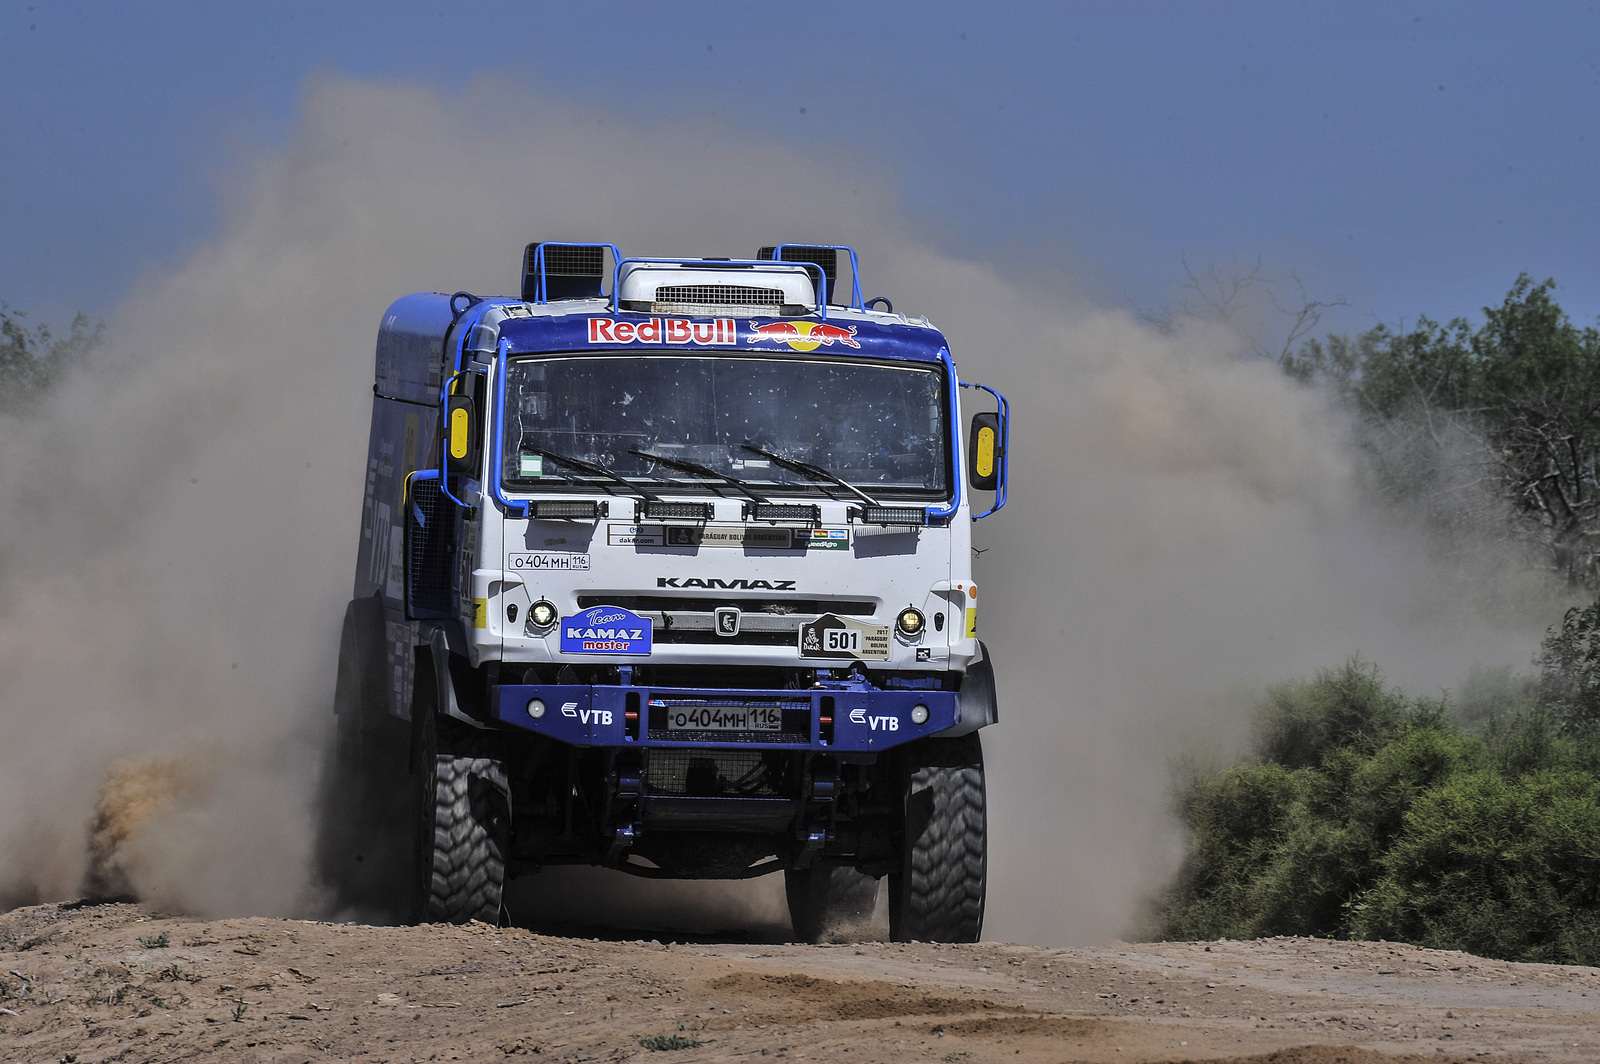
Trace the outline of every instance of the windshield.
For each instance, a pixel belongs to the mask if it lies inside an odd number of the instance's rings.
[[[845,489],[810,478],[746,449],[745,444],[818,467],[873,494],[943,498],[949,491],[945,388],[941,366],[763,357],[653,355],[536,357],[511,360],[506,369],[502,478],[507,490],[570,490],[575,482],[599,485],[605,480],[551,459],[553,454],[597,466],[637,483],[701,492],[727,492],[729,486],[633,451],[695,464],[750,484],[782,487],[785,493],[849,496]]]

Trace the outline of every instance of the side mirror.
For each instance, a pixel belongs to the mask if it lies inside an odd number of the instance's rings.
[[[1001,462],[1004,456],[1001,442],[999,414],[991,412],[981,412],[974,415],[971,422],[969,453],[969,482],[974,490],[993,491],[999,487]]]
[[[448,469],[451,473],[475,475],[478,471],[478,423],[476,405],[471,395],[464,394],[449,395],[446,413],[446,427],[445,438]]]

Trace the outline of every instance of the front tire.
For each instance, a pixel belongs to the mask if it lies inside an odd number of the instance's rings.
[[[909,749],[905,796],[905,825],[899,874],[890,875],[890,929],[892,941],[977,942],[981,933],[986,891],[986,791],[981,747],[977,733],[957,738],[928,740]]]
[[[848,867],[815,865],[805,869],[786,869],[785,888],[794,934],[801,941],[814,944],[820,942],[828,931],[843,925],[862,922],[870,917],[876,902],[878,880]]]
[[[475,920],[498,925],[502,910],[510,825],[509,790],[504,763],[496,758],[472,755],[487,753],[485,738],[448,719],[440,722],[431,712],[423,725],[419,758],[421,770],[417,832],[417,872],[415,922],[463,924]]]

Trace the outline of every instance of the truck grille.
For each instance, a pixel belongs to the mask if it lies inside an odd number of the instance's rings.
[[[439,480],[413,476],[409,481],[404,541],[405,545],[409,604],[416,614],[426,616],[448,616],[455,606],[452,579],[456,534],[456,509],[444,499]]]
[[[694,285],[660,286],[655,289],[655,303],[707,305],[729,307],[777,307],[785,302],[782,289],[737,285],[714,284],[710,285]]]
[[[796,791],[797,759],[794,754],[757,751],[704,751],[677,749],[650,750],[647,771],[647,787],[650,794],[679,797],[788,797]]]

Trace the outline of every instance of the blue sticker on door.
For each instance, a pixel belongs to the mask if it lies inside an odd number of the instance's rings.
[[[563,653],[593,653],[635,655],[651,654],[653,634],[652,621],[620,607],[602,605],[589,608],[562,620],[560,648]]]

